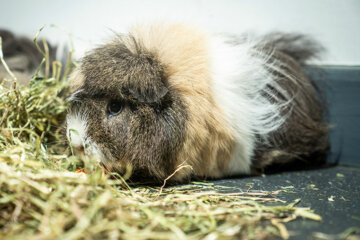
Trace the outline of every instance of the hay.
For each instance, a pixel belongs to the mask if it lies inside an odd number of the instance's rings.
[[[1,87],[0,93],[0,236],[4,239],[221,239],[262,239],[277,236],[287,239],[289,235],[284,223],[301,217],[319,221],[320,217],[307,208],[295,207],[296,202],[288,204],[276,197],[280,191],[266,192],[240,192],[227,188],[204,182],[194,182],[190,184],[168,187],[134,185],[130,187],[120,176],[112,177],[104,173],[95,160],[85,156],[73,156],[66,145],[61,125],[65,117],[67,105],[65,99],[68,94],[67,74],[72,66],[68,63],[64,76],[60,78],[61,64],[55,62],[50,72],[46,48],[43,52],[44,60],[35,75],[30,81],[30,87],[18,86],[13,79],[11,89]]]

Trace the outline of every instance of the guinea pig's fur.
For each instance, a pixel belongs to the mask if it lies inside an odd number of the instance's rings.
[[[173,176],[174,181],[184,181],[192,177],[215,178],[240,174],[248,174],[272,164],[296,161],[315,161],[314,156],[322,156],[328,149],[328,127],[324,119],[324,108],[316,86],[305,74],[303,68],[304,61],[318,53],[318,45],[304,36],[275,33],[258,38],[243,35],[237,38],[221,35],[212,35],[182,24],[155,24],[135,26],[127,35],[119,35],[112,41],[93,50],[83,57],[81,64],[71,77],[74,92],[69,99],[72,103],[67,118],[67,136],[74,147],[85,145],[85,152],[96,156],[108,170],[122,172],[130,164],[134,172],[161,180],[172,174],[179,164],[186,163],[193,168],[184,168]]]

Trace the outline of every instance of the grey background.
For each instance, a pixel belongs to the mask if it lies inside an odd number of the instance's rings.
[[[48,37],[52,43],[63,43],[69,40],[67,33],[71,34],[76,49],[75,56],[79,57],[89,48],[108,39],[113,35],[113,31],[123,32],[134,23],[158,20],[163,21],[181,21],[196,25],[204,29],[218,32],[239,33],[245,30],[260,33],[271,31],[301,32],[312,36],[323,44],[327,49],[327,53],[318,64],[360,65],[360,0],[354,0],[226,0],[148,0],[108,0],[104,1],[96,0],[0,0],[0,28],[7,28],[18,33],[33,37],[41,26],[48,24],[42,35]],[[51,23],[59,27],[50,27]]]

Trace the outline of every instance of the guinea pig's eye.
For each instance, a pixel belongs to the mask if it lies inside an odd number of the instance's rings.
[[[107,117],[110,118],[114,116],[116,116],[121,113],[121,112],[123,108],[123,103],[119,101],[115,101],[113,100],[109,102],[107,106]]]

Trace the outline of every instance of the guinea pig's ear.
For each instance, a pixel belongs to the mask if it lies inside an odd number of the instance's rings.
[[[133,98],[140,102],[147,103],[157,103],[161,101],[163,97],[167,94],[169,90],[165,83],[165,79],[162,68],[156,64],[143,64],[136,66],[132,66],[126,80],[123,91],[128,94]]]
[[[129,83],[127,90],[128,89],[130,95],[134,98],[140,102],[147,103],[153,103],[160,102],[163,97],[168,93],[168,88],[160,81],[154,81],[150,82],[146,81],[140,81],[137,83],[133,81]]]

